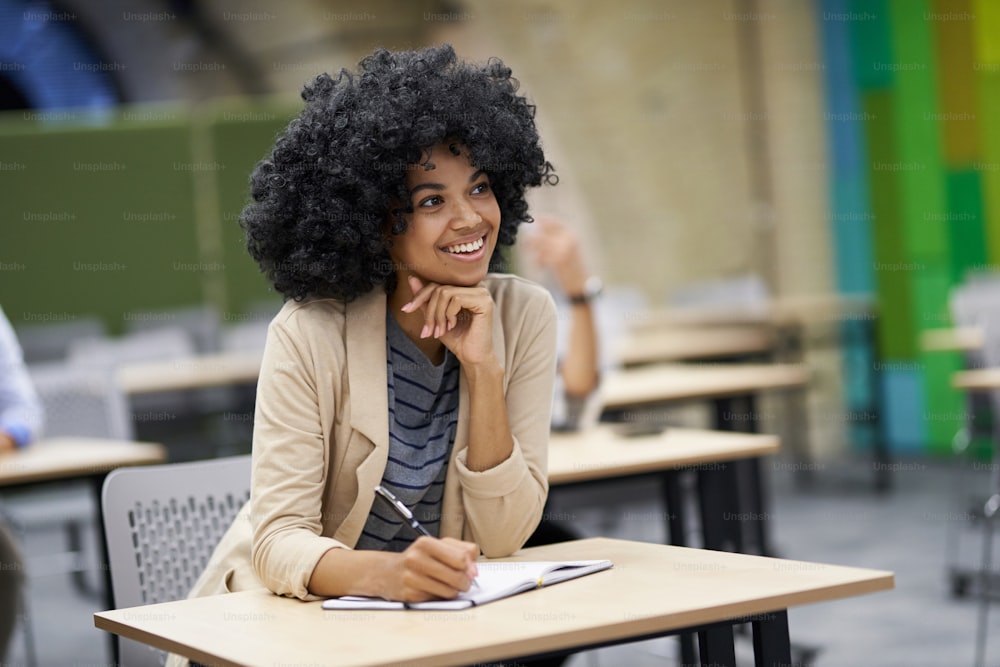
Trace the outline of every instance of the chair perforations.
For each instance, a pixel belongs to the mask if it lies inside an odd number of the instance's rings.
[[[153,500],[148,502],[136,501],[129,513],[132,542],[134,547],[143,604],[151,604],[184,598],[195,582],[196,574],[203,571],[217,543],[249,497],[248,489],[240,499],[230,493],[218,498],[209,492],[199,497],[191,495],[184,498],[171,498],[165,501]]]

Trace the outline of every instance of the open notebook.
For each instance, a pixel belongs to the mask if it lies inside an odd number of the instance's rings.
[[[477,585],[452,600],[444,600],[410,603],[367,597],[348,596],[328,599],[323,602],[323,609],[389,609],[456,610],[484,604],[533,589],[547,586],[611,568],[613,563],[608,560],[583,560],[579,561],[487,562],[478,563]]]

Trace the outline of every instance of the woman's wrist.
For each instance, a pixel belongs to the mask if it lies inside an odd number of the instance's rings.
[[[504,370],[495,357],[475,364],[463,364],[462,368],[470,384],[470,388],[480,382],[503,379]]]

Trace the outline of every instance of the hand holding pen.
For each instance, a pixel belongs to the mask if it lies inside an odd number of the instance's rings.
[[[411,510],[403,503],[391,492],[381,485],[375,486],[375,493],[386,501],[391,510],[407,525],[420,535],[436,539],[414,516]],[[471,581],[471,585],[479,587],[475,579],[477,569],[475,565],[475,556],[470,553],[471,559],[468,563],[469,567],[467,573]],[[456,541],[445,537],[445,540],[456,542],[461,545],[467,545],[468,543]]]

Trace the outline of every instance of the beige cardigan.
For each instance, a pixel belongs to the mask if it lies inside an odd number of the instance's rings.
[[[192,591],[191,597],[263,587],[280,594],[308,599],[307,583],[320,557],[332,547],[352,548],[357,542],[374,500],[374,486],[381,481],[389,450],[385,337],[386,295],[379,288],[349,304],[328,299],[286,303],[270,325],[258,386],[253,441],[252,498],[218,545],[209,564]],[[459,418],[443,496],[441,534],[476,542],[486,557],[505,556],[520,548],[540,522],[547,491],[547,450],[556,356],[556,319],[554,305],[548,291],[515,275],[490,274],[484,282],[495,300],[493,342],[504,371],[505,395],[515,449],[509,458],[490,470],[475,473],[465,466],[469,427],[468,388],[463,374],[460,381]]]

